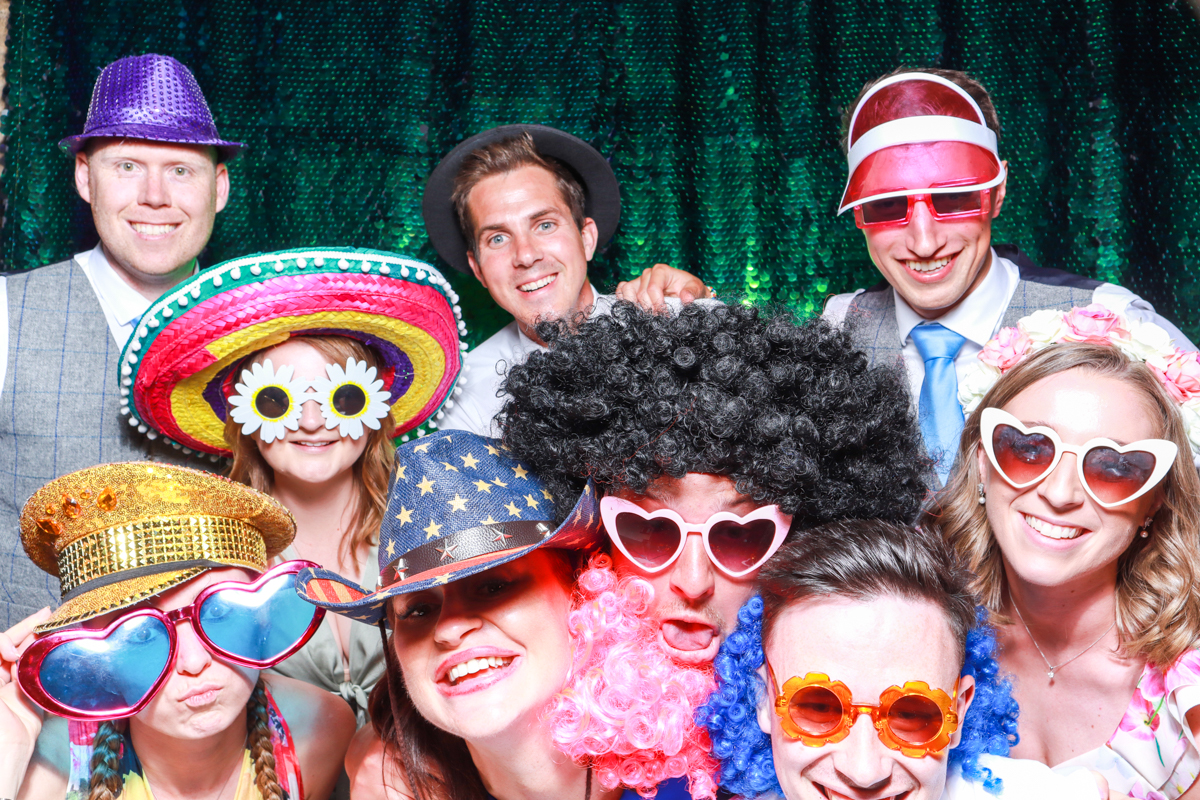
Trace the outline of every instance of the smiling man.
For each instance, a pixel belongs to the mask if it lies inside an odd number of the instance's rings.
[[[563,322],[538,325],[537,332],[550,348],[511,370],[505,384],[504,441],[518,459],[559,493],[578,492],[589,478],[602,490],[601,511],[618,573],[644,576],[655,588],[653,614],[658,623],[660,644],[677,661],[690,664],[710,662],[752,590],[755,573],[793,529],[837,519],[870,516],[909,521],[924,498],[922,453],[900,376],[890,368],[868,368],[864,354],[852,348],[848,335],[819,319],[797,324],[787,313],[699,300],[674,313],[650,313],[624,301],[572,331]]]
[[[722,760],[722,788],[742,797],[799,800],[990,800],[997,798],[1088,800],[1110,797],[1104,777],[1083,768],[1056,773],[1040,762],[1005,758],[1016,737],[1017,708],[1008,679],[997,668],[993,630],[978,620],[970,573],[938,533],[874,520],[846,520],[799,532],[760,572],[760,594],[741,611],[737,634],[718,659],[718,688],[698,714]]]
[[[886,281],[872,288],[830,298],[824,316],[850,325],[855,343],[878,364],[903,359],[929,451],[943,482],[950,470],[964,418],[957,400],[958,378],[998,330],[1041,308],[1067,309],[1099,302],[1110,310],[1164,326],[1182,348],[1196,349],[1176,328],[1157,315],[1151,305],[1122,287],[1035,265],[1017,247],[991,244],[991,225],[1003,208],[1007,191],[1007,163],[1000,159],[998,147],[999,120],[987,90],[963,73],[943,70],[899,71],[867,84],[843,120],[843,143],[848,155],[849,175],[838,213],[852,211],[872,259]]]
[[[440,426],[470,430],[481,435],[497,435],[493,420],[504,400],[498,393],[505,368],[544,346],[534,329],[538,320],[561,319],[606,312],[616,298],[599,294],[587,278],[588,261],[613,235],[620,217],[620,189],[611,167],[600,153],[580,139],[553,128],[537,125],[509,125],[488,130],[463,142],[447,155],[430,176],[422,204],[428,234],[442,258],[456,269],[473,274],[514,321],[469,353],[464,362],[467,373],[464,393],[448,405]],[[667,295],[687,300],[709,294],[703,282],[686,272],[658,264],[636,280],[617,287],[618,296],[654,307]]]
[[[151,54],[121,59],[107,66],[97,80],[83,134],[66,138],[60,144],[75,156],[75,187],[91,209],[100,244],[66,261],[0,279],[0,347],[7,355],[0,362],[0,464],[5,475],[0,492],[0,629],[57,600],[58,588],[54,579],[34,567],[21,552],[16,522],[19,509],[40,484],[68,472],[100,463],[141,460],[181,461],[180,455],[133,430],[121,413],[120,352],[134,327],[151,303],[197,268],[196,260],[211,234],[216,213],[225,207],[229,193],[228,161],[237,155],[243,145],[220,139],[203,95],[189,70],[173,58]]]

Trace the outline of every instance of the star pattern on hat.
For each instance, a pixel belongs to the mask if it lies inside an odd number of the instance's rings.
[[[376,619],[388,597],[432,586],[443,585],[493,567],[498,560],[524,553],[563,532],[572,543],[582,534],[570,524],[559,526],[553,522],[553,495],[525,465],[517,462],[499,442],[455,431],[453,446],[449,436],[439,432],[399,447],[389,489],[389,511],[383,521],[378,558],[386,565],[392,565],[389,588],[379,590],[370,598],[376,607],[361,612]],[[427,546],[428,559],[421,567],[405,571],[397,567]],[[587,514],[576,509],[574,519]],[[454,572],[437,573],[455,566]],[[594,506],[594,491],[590,502],[584,506]],[[511,525],[523,526],[515,531]]]

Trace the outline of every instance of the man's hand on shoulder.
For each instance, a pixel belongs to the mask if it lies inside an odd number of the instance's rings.
[[[620,299],[637,303],[645,308],[654,309],[664,305],[664,299],[668,297],[678,298],[684,303],[689,303],[696,299],[712,297],[712,292],[700,279],[688,272],[661,263],[645,270],[636,278],[618,283],[614,294]]]

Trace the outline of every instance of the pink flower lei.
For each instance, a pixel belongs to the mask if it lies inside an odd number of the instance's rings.
[[[1133,360],[1144,361],[1179,405],[1194,455],[1200,463],[1200,363],[1197,352],[1177,348],[1167,331],[1155,324],[1125,317],[1097,304],[1062,311],[1044,309],[1021,319],[1015,327],[1004,328],[984,346],[976,362],[967,370],[959,384],[959,400],[966,414],[972,412],[998,379],[1030,354],[1053,344],[1078,342],[1115,346]]]

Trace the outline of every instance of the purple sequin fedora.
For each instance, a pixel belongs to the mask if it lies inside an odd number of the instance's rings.
[[[221,139],[206,101],[192,73],[174,58],[155,53],[118,59],[104,68],[95,85],[83,134],[64,138],[59,144],[73,154],[78,152],[89,139],[101,137],[131,138],[162,142],[216,147],[222,162],[235,158],[246,145]]]

